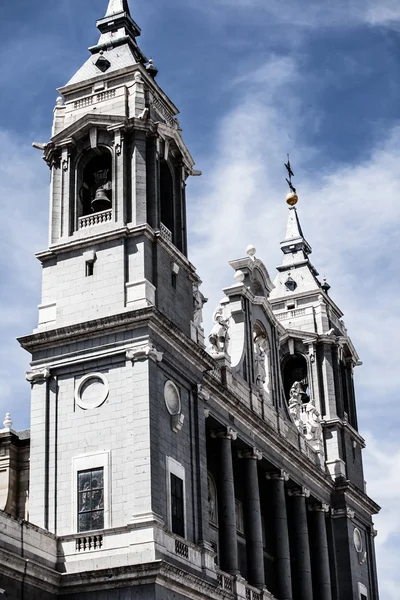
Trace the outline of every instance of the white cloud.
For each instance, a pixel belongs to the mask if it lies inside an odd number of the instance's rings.
[[[287,0],[284,4],[279,0],[207,0],[200,2],[189,0],[191,5],[198,10],[208,13],[209,17],[214,19],[217,14],[225,19],[234,18],[238,11],[246,11],[248,20],[252,18],[251,11],[258,14],[263,13],[270,16],[273,20],[274,24],[279,23],[294,27],[311,28],[319,27],[354,26],[362,24],[377,26],[397,27],[400,22],[400,8],[395,0],[382,0],[378,3],[374,0],[339,0],[335,2],[328,0]]]

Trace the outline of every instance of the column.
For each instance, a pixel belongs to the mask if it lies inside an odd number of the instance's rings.
[[[31,416],[30,479],[29,520],[36,525],[44,529],[48,529],[48,461],[49,457],[48,450],[49,441],[48,420],[48,380],[50,376],[50,372],[46,369],[34,370],[26,373],[26,379],[31,385]]]
[[[289,490],[288,493],[291,498],[291,503],[293,511],[293,538],[294,554],[295,558],[294,562],[296,573],[296,578],[295,582],[298,600],[312,600],[313,596],[311,565],[309,537],[307,518],[306,498],[311,494],[308,489],[303,488]]]
[[[273,512],[275,527],[275,560],[277,581],[279,600],[292,600],[292,585],[290,555],[288,529],[285,492],[285,483],[289,478],[286,472],[282,471],[278,474],[267,474],[267,479],[271,479],[271,492]]]
[[[245,460],[244,465],[244,480],[245,502],[244,509],[247,559],[247,578],[249,583],[253,586],[263,588],[265,584],[262,526],[260,498],[257,463],[262,458],[262,454],[258,449],[254,448],[253,449],[239,452],[239,457]]]
[[[311,544],[313,556],[313,569],[315,590],[318,595],[318,600],[332,600],[329,552],[326,527],[326,513],[329,512],[329,506],[325,504],[309,506],[311,521]]]
[[[213,432],[213,437],[220,439],[219,448],[219,467],[218,496],[219,520],[220,558],[221,569],[231,574],[239,574],[238,561],[237,538],[235,495],[232,455],[232,440],[236,440],[238,434],[229,427],[222,431]]]

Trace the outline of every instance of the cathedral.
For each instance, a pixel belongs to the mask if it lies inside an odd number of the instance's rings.
[[[36,255],[42,266],[42,295],[36,330],[18,340],[31,357],[26,378],[31,389],[31,428],[16,432],[9,413],[0,432],[0,598],[20,600],[379,600],[372,517],[380,508],[366,493],[361,455],[365,444],[358,430],[353,371],[360,361],[325,279],[321,281],[311,259],[311,247],[301,228],[289,162],[288,226],[281,245],[282,261],[273,280],[253,246],[227,265],[225,285],[210,328],[204,327],[202,313],[206,300],[199,275],[187,257],[186,179],[200,174],[182,136],[175,105],[157,84],[157,69],[137,45],[141,30],[132,18],[127,0],[109,0],[105,16],[96,22],[101,35],[86,62],[59,92],[50,141],[33,145],[41,150],[51,173],[48,248]]]

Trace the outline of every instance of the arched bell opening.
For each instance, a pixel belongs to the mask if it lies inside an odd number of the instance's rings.
[[[302,403],[308,403],[310,399],[309,390],[308,373],[307,362],[303,355],[297,354],[296,354],[285,357],[282,363],[282,374],[285,397],[288,402],[291,395],[291,391],[294,384],[298,384],[299,392],[301,389]]]
[[[100,212],[111,209],[113,204],[112,191],[112,157],[110,152],[105,148],[99,148],[89,152],[85,159],[81,162],[78,182],[80,207],[79,208],[79,216],[84,216]]]
[[[175,238],[174,215],[174,187],[172,174],[167,162],[163,158],[160,162],[160,209],[161,223],[170,231],[173,242]]]

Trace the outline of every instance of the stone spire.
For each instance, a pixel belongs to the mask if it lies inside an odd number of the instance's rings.
[[[139,27],[132,18],[129,9],[128,0],[109,0],[108,7],[105,16],[96,23],[97,26],[101,33],[99,41],[97,45],[88,49],[94,54],[102,50],[128,43],[137,49],[136,37],[140,36],[141,32]]]
[[[278,274],[274,282],[275,288],[271,294],[271,298],[279,298],[288,294],[297,293],[320,289],[321,285],[317,278],[319,274],[312,264],[309,257],[312,251],[311,247],[304,236],[298,215],[297,210],[295,206],[290,206],[289,211],[285,238],[280,244],[283,255],[282,264],[277,267]]]
[[[67,86],[83,83],[87,84],[90,79],[97,77],[103,73],[109,74],[118,70],[128,68],[138,63],[148,66],[149,73],[154,77],[158,71],[148,60],[139,47],[136,40],[141,34],[140,28],[131,17],[128,0],[109,0],[105,16],[95,23],[100,32],[100,37],[97,44],[88,49],[92,55],[67,84]]]

